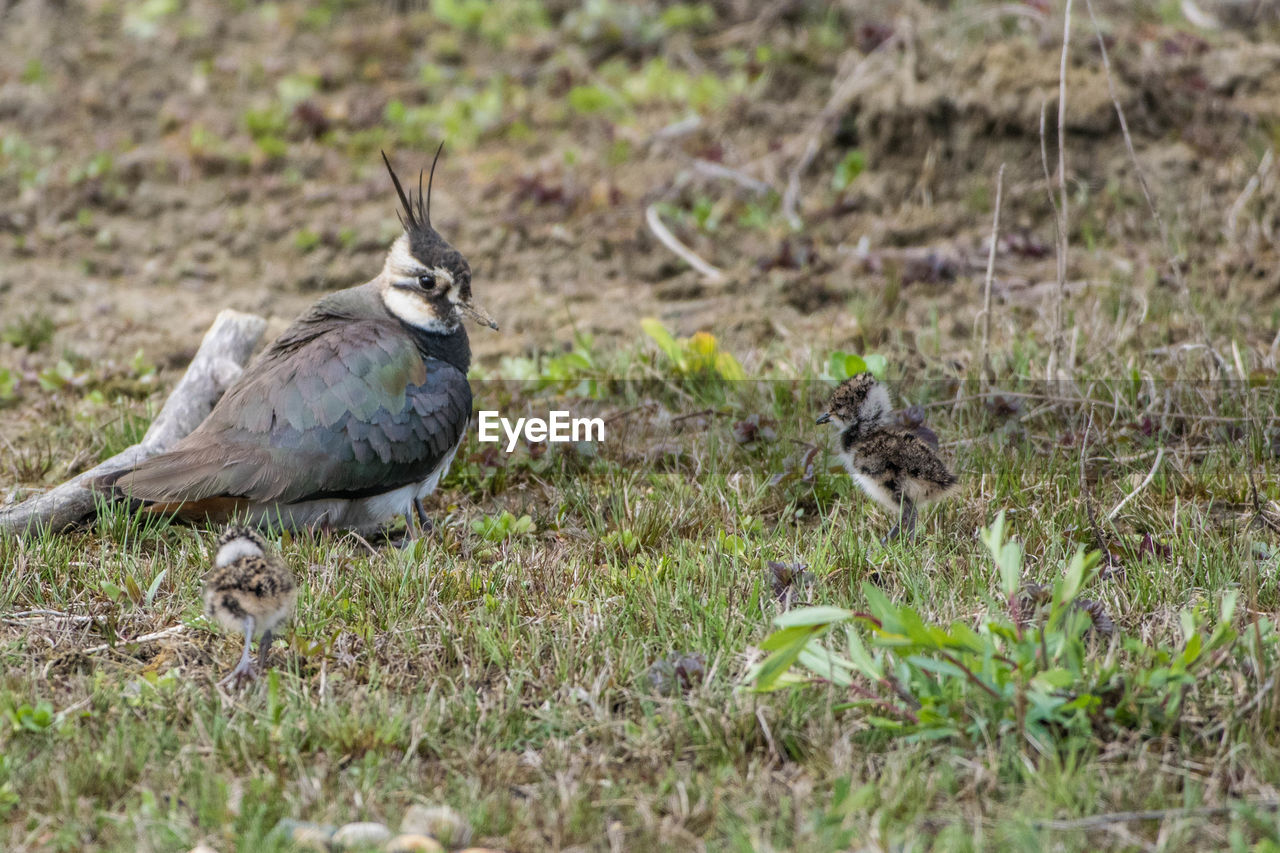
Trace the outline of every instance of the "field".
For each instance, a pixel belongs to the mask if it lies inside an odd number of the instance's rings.
[[[0,512],[137,442],[223,307],[266,316],[269,339],[321,294],[373,278],[400,226],[379,150],[412,174],[445,142],[433,189],[433,223],[471,261],[476,299],[503,329],[471,328],[477,406],[518,418],[558,409],[607,421],[604,442],[500,447],[471,438],[428,507],[434,529],[408,546],[338,532],[272,537],[300,580],[298,616],[274,649],[274,670],[242,690],[217,686],[240,652],[200,611],[214,532],[103,505],[98,520],[67,530],[0,531],[0,850],[291,851],[280,821],[397,823],[412,803],[449,804],[474,827],[474,844],[501,850],[1280,850],[1280,483],[1280,12],[1274,3],[943,3],[552,0],[266,3],[195,0],[0,1]],[[881,372],[910,424],[928,424],[961,483],[955,496],[923,512],[917,539],[880,543],[893,521],[837,470],[834,435],[813,424],[836,381],[864,365]]]

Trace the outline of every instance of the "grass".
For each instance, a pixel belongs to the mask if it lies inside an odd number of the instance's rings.
[[[594,458],[555,445],[539,456],[495,453],[473,443],[435,500],[436,533],[412,549],[371,551],[351,536],[287,537],[282,550],[302,581],[297,621],[275,652],[276,671],[238,695],[213,686],[236,658],[236,639],[219,636],[200,613],[198,590],[213,533],[110,510],[91,532],[0,539],[9,580],[0,594],[0,613],[48,609],[80,618],[7,616],[0,631],[1,794],[6,849],[183,849],[203,840],[220,849],[286,850],[269,830],[285,816],[333,824],[368,818],[394,825],[411,801],[443,801],[462,811],[485,843],[513,850],[603,846],[613,836],[629,849],[836,850],[867,842],[970,850],[998,846],[1091,850],[1128,831],[1170,847],[1249,846],[1280,837],[1271,805],[1279,769],[1270,686],[1277,650],[1248,642],[1251,627],[1278,607],[1273,536],[1252,526],[1246,472],[1268,485],[1270,464],[1190,409],[1166,419],[1164,436],[1129,429],[1151,400],[1090,394],[1116,408],[1116,426],[1098,427],[1085,456],[1091,499],[1106,511],[1144,477],[1161,440],[1169,462],[1105,530],[1123,570],[1088,587],[1127,635],[1149,642],[1177,640],[1180,609],[1210,606],[1227,589],[1240,593],[1239,640],[1227,662],[1195,689],[1175,731],[1113,731],[1107,738],[1064,737],[1038,753],[1011,737],[979,745],[900,742],[876,730],[862,712],[835,710],[848,697],[828,686],[758,696],[741,682],[779,610],[766,561],[805,562],[814,576],[810,601],[858,608],[866,580],[935,621],[971,620],[999,597],[999,581],[973,531],[1002,507],[1027,553],[1027,578],[1048,582],[1077,543],[1091,543],[1080,470],[1083,405],[996,415],[980,400],[931,409],[930,425],[954,445],[962,496],[927,514],[919,542],[882,548],[877,540],[889,522],[822,461],[813,480],[770,484],[802,442],[817,438],[810,422],[826,383],[739,383],[715,411],[681,429],[646,411],[617,420]],[[1115,810],[1228,805],[1226,813],[1134,823],[1123,830],[1054,830],[1039,823]],[[647,675],[654,663],[680,654],[701,654],[706,677],[686,690],[657,688]],[[1219,390],[1218,411],[1274,411],[1275,388]],[[734,420],[751,412],[776,420],[778,440],[740,447],[732,437]],[[675,414],[701,409],[674,379],[657,398]],[[535,529],[489,537],[501,512],[531,516]],[[539,411],[553,400],[529,386],[505,406]],[[940,384],[908,388],[914,402],[941,401],[947,389]],[[129,639],[178,624],[184,633],[144,644]],[[1200,400],[1200,387],[1174,399]]]
[[[387,199],[317,192],[382,179],[378,148],[457,151],[440,220],[476,266],[477,296],[563,287],[563,305],[509,305],[518,342],[476,359],[477,404],[514,417],[559,408],[611,418],[603,445],[497,450],[472,438],[429,507],[436,531],[410,549],[371,548],[350,535],[276,538],[302,586],[297,617],[273,651],[274,671],[241,693],[216,688],[240,650],[200,614],[199,590],[214,534],[109,507],[90,529],[0,538],[0,850],[285,850],[279,820],[397,822],[411,802],[445,802],[465,814],[481,844],[511,850],[1278,849],[1278,699],[1277,385],[1270,196],[1260,191],[1241,212],[1241,241],[1222,240],[1222,221],[1257,165],[1271,118],[1244,83],[1201,117],[1177,106],[1204,100],[1181,43],[1155,27],[1170,3],[1115,16],[1117,69],[1146,116],[1137,147],[1169,218],[1191,293],[1180,294],[1118,138],[1101,127],[1072,137],[1071,278],[1090,285],[1067,305],[1079,339],[1069,384],[1043,385],[1050,279],[1052,230],[1026,105],[1057,85],[1007,97],[999,81],[1029,77],[1057,54],[1031,24],[932,9],[877,77],[806,176],[805,231],[787,232],[777,192],[852,48],[865,55],[902,24],[811,4],[771,20],[744,4],[665,4],[661,16],[609,0],[554,4],[458,0],[371,11],[350,0],[229,6],[230,25],[208,28],[206,9],[166,0],[124,0],[58,21],[83,35],[64,52],[7,71],[27,85],[123,78],[119,65],[144,55],[151,90],[193,93],[157,115],[104,107],[100,83],[74,91],[92,110],[18,110],[0,145],[0,182],[18,202],[5,255],[16,312],[0,327],[0,483],[46,487],[137,441],[160,402],[157,368],[131,353],[142,331],[171,384],[189,338],[149,334],[169,319],[124,302],[116,319],[96,307],[105,282],[67,291],[51,287],[80,258],[100,264],[109,289],[144,288],[148,302],[173,288],[137,275],[138,262],[223,232],[257,235],[227,248],[244,266],[218,267],[209,298],[286,316],[297,305],[260,300],[318,265],[373,251],[354,247],[391,216]],[[1156,667],[1134,647],[1180,648],[1184,612],[1212,631],[1224,598],[1236,594],[1235,642],[1184,692],[1172,721],[1112,720],[1086,733],[1065,728],[1035,742],[1005,731],[974,739],[914,740],[881,727],[845,688],[820,684],[761,694],[747,680],[787,602],[865,610],[872,587],[931,624],[979,626],[1006,604],[1000,578],[976,532],[1002,512],[1026,554],[1022,580],[1051,585],[1078,547],[1098,547],[1090,510],[1114,565],[1084,589],[1118,625],[1119,636],[1089,648],[1090,664],[1133,680]],[[920,404],[962,479],[957,497],[923,514],[918,542],[880,546],[890,521],[832,467],[831,438],[812,425],[829,383],[861,365],[888,372],[903,403]],[[1009,161],[992,341],[995,398],[969,384],[977,276],[911,278],[891,250],[982,245],[995,169]],[[712,322],[696,313],[715,290],[651,299],[674,274],[651,271],[641,212],[650,200],[732,278]],[[680,176],[698,158],[775,180],[774,192],[748,197],[730,182]],[[606,281],[628,282],[631,342],[611,322],[620,311],[586,301]],[[779,590],[771,562],[805,566],[812,581]],[[127,150],[163,136],[166,148],[154,169]],[[702,129],[655,145],[656,134],[694,117]],[[1222,31],[1203,50],[1240,49],[1240,37]],[[1077,30],[1078,62],[1094,67],[1089,36]],[[967,89],[976,93],[958,117],[941,108]],[[986,48],[1000,34],[1026,61]],[[490,246],[493,227],[525,233]],[[1219,354],[1213,383],[1201,338]]]

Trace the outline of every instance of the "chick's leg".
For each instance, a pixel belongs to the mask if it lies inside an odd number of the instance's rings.
[[[918,513],[914,502],[909,499],[904,498],[902,509],[902,515],[900,523],[903,533],[908,540],[915,538],[916,524]]]
[[[262,636],[259,641],[259,662],[258,660],[259,669],[265,672],[267,668],[268,656],[269,651],[274,638],[272,633],[269,629]]]
[[[255,622],[254,617],[246,614],[244,621],[245,640],[241,657],[236,667],[219,683],[223,684],[233,681],[237,683],[246,680],[251,680],[254,676],[253,666],[250,654],[251,644]]]

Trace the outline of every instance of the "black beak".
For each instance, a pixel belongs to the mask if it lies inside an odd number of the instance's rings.
[[[831,412],[823,412],[816,420],[816,424],[824,424],[830,421],[831,417]]]

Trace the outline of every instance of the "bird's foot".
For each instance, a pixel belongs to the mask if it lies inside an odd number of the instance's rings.
[[[896,542],[901,542],[908,545],[916,542],[918,536],[914,529],[903,531],[896,525],[880,540],[880,544],[886,547]]]
[[[401,551],[412,550],[425,537],[411,527],[409,527],[397,535],[384,534],[378,545]]]
[[[414,512],[416,518],[420,536],[425,537],[431,535],[435,526],[427,513],[425,507],[421,498],[415,498],[413,502]]]
[[[378,541],[381,545],[399,550],[408,550],[414,548],[418,542],[428,538],[434,533],[434,524],[428,516],[420,500],[415,500],[413,512],[405,515],[405,528],[397,535],[392,535],[393,528],[382,527],[378,532]]]
[[[237,690],[255,680],[258,675],[257,667],[249,660],[242,660],[234,669],[218,682],[218,686],[224,687],[230,684]]]

